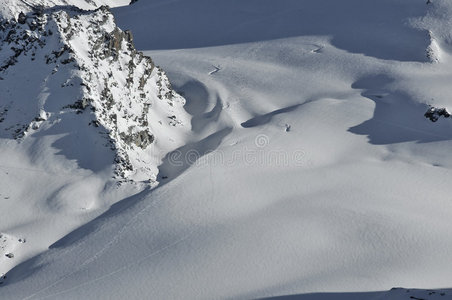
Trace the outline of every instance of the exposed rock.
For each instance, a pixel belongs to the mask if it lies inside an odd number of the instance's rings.
[[[120,135],[122,140],[128,145],[134,144],[142,149],[146,149],[154,140],[154,136],[151,134],[146,130],[143,130],[135,133],[131,133],[125,134],[127,133],[121,133]]]
[[[18,17],[18,23],[23,24],[25,24],[27,19],[27,16],[22,12],[21,11]]]
[[[91,121],[82,124],[97,131],[107,139],[106,145],[116,153],[116,176],[126,178],[141,168],[145,172],[155,172],[159,161],[147,151],[150,145],[159,138],[151,124],[158,124],[162,118],[169,117],[171,125],[166,124],[162,126],[179,126],[183,124],[179,117],[183,109],[184,99],[174,92],[168,79],[162,69],[156,67],[151,59],[136,50],[133,44],[133,34],[129,31],[123,31],[116,26],[112,15],[108,7],[104,6],[90,12],[67,6],[63,8],[47,9],[39,8],[28,14],[22,13],[19,17],[19,22],[0,20],[0,77],[7,79],[7,75],[15,72],[16,64],[27,61],[43,72],[39,85],[45,80],[61,82],[56,86],[65,90],[65,99],[59,99],[61,111],[52,111],[50,119],[37,117],[38,111],[22,116],[23,122],[8,118],[8,109],[18,111],[29,110],[30,103],[21,109],[18,101],[12,102],[11,107],[0,106],[0,132],[9,132],[13,138],[20,140],[36,131],[43,130],[58,120],[59,116],[71,110],[78,114],[90,115]],[[8,81],[0,80],[0,88],[8,89]],[[158,114],[153,112],[152,107],[157,107]],[[151,119],[155,113],[158,119]]]
[[[430,107],[426,113],[423,115],[427,118],[434,122],[438,121],[438,119],[442,116],[445,118],[449,118],[451,115],[447,110],[446,108],[442,108]]]

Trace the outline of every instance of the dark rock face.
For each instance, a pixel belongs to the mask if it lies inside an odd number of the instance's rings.
[[[150,134],[148,130],[143,130],[136,133],[128,133],[130,134],[122,133],[120,135],[121,139],[128,145],[130,145],[134,144],[142,149],[146,149],[150,144],[152,144],[155,138],[152,134]]]
[[[447,110],[446,108],[440,108],[430,107],[426,113],[423,115],[427,118],[434,122],[438,121],[438,119],[442,116],[445,118],[449,118],[451,115]]]
[[[133,42],[133,37],[131,32],[129,31],[122,31],[118,28],[114,28],[116,29],[111,33],[106,35],[105,38],[105,42],[108,43],[106,56],[112,56],[117,59],[118,55],[118,54],[122,47],[122,42],[125,41],[129,44],[129,49],[134,49]]]
[[[22,12],[21,12],[18,17],[18,23],[23,24],[25,24],[27,19],[26,15]]]
[[[154,136],[147,131],[148,130],[144,130],[139,132],[135,135],[135,138],[134,143],[139,147],[143,149],[147,148],[154,140]]]

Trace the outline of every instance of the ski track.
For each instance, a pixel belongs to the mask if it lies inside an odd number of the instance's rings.
[[[307,177],[305,169],[271,167],[267,166],[234,165],[235,168],[222,168],[209,163],[208,170],[194,164],[177,175],[177,184],[167,185],[174,182],[175,177],[161,182],[159,187],[145,189],[138,193],[125,197],[123,201],[132,198],[134,204],[118,211],[112,210],[108,214],[102,215],[88,223],[92,233],[71,236],[75,231],[68,233],[60,240],[63,244],[41,254],[46,259],[52,259],[54,265],[43,267],[41,273],[25,276],[24,285],[28,289],[21,295],[27,295],[23,300],[74,297],[84,287],[92,286],[86,290],[92,292],[96,283],[109,279],[108,283],[114,284],[118,282],[115,275],[123,273],[143,275],[137,283],[145,283],[148,278],[144,273],[139,273],[133,268],[146,261],[157,262],[153,258],[159,257],[156,273],[161,267],[163,279],[147,275],[154,280],[150,286],[158,286],[154,292],[143,286],[144,293],[151,292],[151,295],[181,295],[189,290],[188,285],[201,286],[207,282],[212,284],[207,291],[200,289],[186,298],[197,298],[217,296],[231,298],[235,295],[266,295],[289,291],[305,292],[309,290],[337,288],[339,283],[342,289],[361,289],[362,285],[368,290],[388,285],[388,281],[398,282],[401,273],[407,282],[423,282],[418,279],[427,279],[428,284],[441,280],[438,274],[451,274],[441,266],[424,275],[409,274],[406,270],[419,270],[418,263],[425,268],[431,262],[438,265],[438,259],[427,257],[427,250],[416,249],[412,255],[404,253],[409,245],[423,245],[427,242],[438,243],[434,246],[448,245],[447,240],[441,241],[436,240],[435,232],[447,232],[447,217],[449,212],[429,207],[433,220],[424,231],[418,234],[403,226],[413,225],[412,219],[422,212],[425,199],[413,195],[412,205],[403,206],[403,213],[396,210],[401,206],[409,203],[404,197],[406,193],[394,205],[395,210],[391,211],[386,207],[378,207],[381,211],[374,207],[378,205],[373,202],[381,199],[383,204],[392,205],[384,201],[387,196],[383,186],[370,182],[365,176],[388,174],[396,182],[403,176],[402,181],[411,183],[410,188],[422,195],[424,191],[418,188],[427,180],[418,175],[410,177],[408,172],[423,171],[436,177],[432,181],[441,187],[432,191],[434,204],[443,203],[436,198],[448,189],[444,187],[450,178],[450,165],[452,161],[443,155],[440,143],[418,145],[425,141],[450,141],[447,131],[428,130],[432,127],[415,124],[410,118],[417,117],[419,122],[426,121],[421,114],[415,116],[404,114],[404,108],[411,108],[411,105],[427,105],[422,102],[430,96],[428,92],[419,92],[420,89],[436,91],[441,85],[434,80],[426,80],[424,88],[415,87],[417,80],[403,78],[413,74],[413,78],[423,78],[422,68],[435,74],[430,68],[438,67],[439,71],[442,64],[428,66],[429,62],[404,60],[390,62],[392,51],[382,48],[384,58],[372,57],[372,51],[353,52],[354,47],[336,47],[332,41],[336,36],[326,34],[321,37],[287,37],[281,32],[282,39],[256,41],[239,35],[240,31],[246,32],[247,27],[253,28],[263,24],[290,17],[301,10],[301,6],[294,10],[274,9],[274,13],[266,15],[262,14],[259,9],[250,12],[249,18],[241,18],[221,34],[206,38],[213,44],[202,48],[165,50],[154,50],[158,60],[162,59],[163,69],[170,68],[181,87],[187,78],[205,86],[208,99],[205,109],[192,117],[190,121],[202,119],[200,132],[175,137],[181,139],[182,145],[178,145],[176,149],[195,143],[217,131],[220,126],[229,125],[232,129],[234,142],[228,147],[219,148],[226,155],[231,154],[233,146],[243,143],[243,149],[240,144],[235,150],[246,150],[248,146],[258,146],[254,137],[262,135],[268,138],[266,151],[278,151],[282,149],[290,151],[304,147],[313,152],[313,158],[303,159],[310,164],[313,171],[311,177]],[[168,204],[160,211],[180,214],[181,224],[188,220],[183,231],[170,239],[144,246],[132,239],[127,237],[127,233],[139,229],[151,232],[153,222],[145,223],[146,228],[138,226],[155,210],[159,212],[161,200],[168,200]],[[353,84],[366,77],[367,73],[378,74],[386,72],[393,76],[395,88],[386,92],[395,95],[397,90],[411,90],[407,97],[412,98],[413,102],[399,102],[397,97],[381,104],[361,93],[362,102],[355,101],[360,90],[385,89],[389,84],[371,81],[370,86],[365,88],[354,88]],[[183,270],[179,273],[178,265],[171,262],[178,260],[183,253],[172,254],[179,251],[178,246],[200,237],[204,237],[204,232],[190,222],[196,218],[199,223],[211,225],[212,230],[198,247],[199,253],[189,257],[194,260],[184,260]],[[168,14],[167,7],[177,10],[179,6],[187,9],[185,1],[177,0],[146,2],[142,0],[124,9],[136,12],[142,7],[154,11],[162,10]],[[33,173],[43,175],[88,178],[89,176],[75,174],[71,172],[59,173],[46,170],[0,165],[1,170],[10,171],[14,170]],[[117,252],[108,250],[122,249],[122,246],[142,247],[133,255],[129,256],[128,262],[116,267],[115,261]],[[384,124],[389,127],[381,130],[394,131],[394,141],[386,142],[377,136],[381,143],[371,141],[373,133],[376,137],[380,132],[374,133],[375,124]],[[58,269],[58,273],[63,275],[48,283],[45,278],[34,281],[36,277],[60,267],[66,266],[65,259],[75,261],[74,267],[66,270]],[[401,112],[399,116],[394,116],[390,113],[388,117],[376,113],[378,105],[390,105]],[[343,240],[337,241],[322,230],[332,230],[334,225],[341,228],[338,232],[338,237],[343,233],[350,241],[350,245],[344,245]],[[335,262],[346,270],[342,278],[349,278],[355,287],[333,274],[327,274],[327,271],[335,270]],[[224,244],[224,251],[232,250],[226,254],[236,255],[229,260],[224,257],[214,256],[225,254],[218,249],[218,255],[214,250],[221,247],[230,237],[234,237],[234,246]],[[174,280],[188,274],[194,270],[199,271],[202,276],[188,279],[179,285]],[[164,291],[158,284],[160,279],[175,284],[174,291]],[[177,228],[179,220],[167,218],[177,224],[155,222],[165,230]],[[231,278],[231,271],[243,277],[234,278],[224,282],[213,282],[207,277],[220,278]],[[366,258],[366,254],[382,251],[374,258],[368,260],[371,265],[356,269],[365,265],[360,261]],[[344,180],[329,177],[327,172],[338,172],[343,170],[351,174],[344,174]],[[394,164],[385,163],[385,156],[392,151],[400,155],[394,160]],[[311,263],[324,278],[309,277],[309,268]],[[214,98],[218,98],[223,109],[229,109],[212,117],[216,107]],[[359,203],[350,198],[360,191],[364,188],[367,193]],[[304,210],[318,213],[318,219],[309,221],[310,215],[302,221]],[[305,245],[306,251],[295,249],[298,242],[307,237],[308,241],[313,243]],[[325,178],[335,182],[319,188],[315,186],[323,180],[321,172],[325,172]],[[335,248],[331,257],[320,257],[316,254],[329,248]],[[439,166],[443,162],[445,167],[437,170],[429,168],[432,161],[439,161]],[[101,262],[106,262],[112,271],[94,269]],[[400,171],[396,168],[398,162],[404,162],[404,159],[416,161],[410,165],[401,166]],[[401,226],[394,235],[395,239],[385,230],[397,225]],[[231,36],[237,34],[237,44],[221,45],[222,40],[235,41]],[[265,271],[274,276],[269,279],[258,272],[263,270],[258,264],[265,265]],[[400,190],[388,183],[391,195],[399,195]],[[385,276],[373,278],[368,272],[378,272],[386,271]],[[362,173],[346,166],[362,163]],[[443,248],[430,248],[439,251],[441,259],[448,259]],[[287,270],[281,269],[285,258],[293,258],[290,262],[291,266],[285,265]],[[77,264],[77,250],[82,250],[84,259]],[[108,291],[100,289],[93,297],[101,295],[108,297]],[[245,6],[237,11],[241,15],[250,10],[250,6]],[[350,129],[357,127],[365,123],[358,133],[350,133]],[[255,230],[263,236],[247,235],[247,230]],[[323,214],[324,209],[338,209],[327,216]],[[390,258],[398,262],[388,267],[388,262],[382,260]],[[38,107],[43,109],[47,98],[42,97]],[[448,93],[446,88],[437,94],[445,98]],[[277,190],[280,186],[288,190],[281,190],[279,194],[273,194],[273,189]],[[262,246],[262,251],[253,251],[251,256],[246,252]],[[220,222],[222,230],[214,231],[216,222]],[[420,43],[413,45],[413,49],[424,50],[419,46],[425,46]],[[312,190],[299,188],[298,185],[313,186]],[[259,186],[255,185],[256,178],[266,182]],[[255,271],[256,279],[244,277]],[[326,205],[321,209],[313,204],[316,200],[320,200],[318,205]],[[299,235],[298,226],[306,231],[305,235]],[[102,242],[94,247],[91,242],[97,239]],[[313,282],[302,283],[296,282],[306,278]],[[181,197],[185,192],[193,198],[187,199]],[[202,4],[204,0],[192,0],[194,4]],[[324,262],[337,258],[331,266]],[[373,167],[366,169],[368,161],[372,161]],[[25,5],[31,7],[27,0],[19,0]],[[222,284],[231,290],[226,294]],[[41,88],[43,95],[47,92],[42,84]],[[22,282],[12,282],[20,288]],[[224,170],[225,174],[215,177],[218,173]],[[252,188],[260,191],[255,193],[249,192]],[[338,102],[329,100],[343,100],[341,94],[346,101]],[[369,99],[375,102],[374,108],[370,104]],[[196,265],[201,260],[206,266]],[[151,35],[144,38],[153,39],[152,33],[146,33]],[[346,104],[350,106],[350,112],[345,109]],[[441,128],[451,129],[443,123]],[[288,184],[277,180],[290,180]],[[243,195],[244,199],[231,199]],[[292,201],[290,197],[304,199]],[[439,219],[434,223],[435,212]],[[312,238],[309,234],[314,234],[319,239]],[[172,20],[176,26],[180,26],[176,20]],[[397,265],[397,263],[409,265],[409,267]],[[15,292],[6,288],[10,295]],[[298,177],[305,181],[297,183]],[[263,219],[265,224],[256,224]],[[312,255],[305,259],[303,254]],[[282,270],[288,276],[280,275]],[[417,135],[409,134],[409,132],[420,133]],[[301,99],[309,99],[300,104]],[[367,137],[367,142],[359,136]],[[166,186],[160,194],[161,186]],[[201,193],[196,193],[196,188],[200,189]],[[327,26],[340,26],[334,23]],[[299,106],[304,107],[295,113]],[[338,121],[335,125],[328,122]],[[353,4],[353,0],[344,3]],[[313,178],[318,182],[309,182]],[[354,105],[358,105],[359,110],[355,109]],[[330,201],[329,197],[338,198]],[[194,205],[187,209],[187,204]],[[281,258],[274,258],[281,253]],[[35,284],[42,282],[42,287]],[[399,127],[405,131],[395,130]],[[367,171],[376,173],[368,175]],[[251,198],[255,203],[249,204]],[[119,219],[116,226],[115,217]],[[351,247],[358,249],[355,253]],[[191,123],[192,132],[195,126]],[[209,11],[201,13],[209,15]],[[296,134],[300,134],[299,142]],[[346,178],[350,175],[350,183]],[[162,218],[170,216],[162,214]],[[136,160],[145,163],[140,158]],[[342,220],[347,217],[347,223]],[[385,50],[390,54],[384,55]],[[438,0],[440,4],[446,2]],[[403,13],[397,17],[404,17]],[[187,183],[195,187],[188,187]],[[102,232],[107,235],[101,237]],[[65,244],[65,237],[69,242]],[[213,106],[212,112],[208,110]],[[407,188],[403,183],[402,188]],[[297,106],[292,110],[288,109]]]
[[[73,271],[68,273],[52,284],[25,298],[23,299],[30,299],[39,294],[53,287],[62,281],[74,274],[80,271],[85,266],[93,262],[100,256],[109,248],[118,241],[123,232],[142,214],[149,208],[150,208],[154,201],[150,201],[145,207],[135,214],[132,217],[124,226],[120,228],[113,238],[103,247],[91,257],[85,260],[77,269]],[[62,252],[60,256],[66,255],[73,250],[67,250],[66,252]],[[88,242],[88,239],[83,239],[79,245],[83,245],[84,243]]]
[[[37,299],[46,299],[64,294],[65,293],[75,290],[81,287],[89,285],[114,275],[122,271],[135,265],[138,265],[152,257],[157,255],[163,253],[169,249],[178,245],[187,240],[195,234],[195,232],[193,232],[179,239],[172,243],[159,249],[140,259],[132,263],[130,263],[111,272],[107,274],[101,276],[94,279],[88,280],[85,282],[77,285],[71,288],[46,296]],[[22,299],[24,300],[31,299],[40,293],[44,291],[44,290],[37,293]],[[78,270],[64,277],[68,277],[82,269],[80,267]],[[56,285],[59,281],[45,289],[46,290]],[[89,261],[90,263],[96,259],[97,257]]]

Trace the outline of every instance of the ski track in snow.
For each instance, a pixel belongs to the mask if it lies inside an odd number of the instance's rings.
[[[0,287],[6,298],[38,299],[81,298],[120,298],[132,291],[135,298],[208,299],[251,299],[282,295],[298,295],[303,299],[312,299],[307,293],[386,290],[394,286],[438,287],[449,283],[452,206],[447,196],[452,168],[450,153],[452,126],[450,120],[441,119],[434,124],[422,117],[428,104],[451,109],[450,92],[452,49],[447,25],[452,14],[452,5],[444,0],[426,6],[424,0],[367,2],[372,11],[366,9],[365,0],[344,0],[339,7],[337,0],[299,1],[288,0],[277,5],[275,0],[169,0],[141,0],[133,5],[113,10],[120,25],[137,33],[133,38],[168,74],[176,90],[186,96],[185,112],[191,116],[191,130],[155,141],[175,150],[162,159],[158,188],[133,189],[117,192],[116,200],[102,200],[94,220],[75,215],[69,228],[85,225],[57,240],[50,249],[11,270],[12,281]],[[59,157],[57,171],[48,171],[46,164],[53,166],[51,158],[34,170],[34,162],[21,162],[20,166],[0,164],[0,170],[16,170],[18,178],[27,172],[58,178],[62,187],[50,196],[64,214],[72,214],[70,200],[83,197],[83,183],[74,187],[67,183],[74,177],[86,177],[80,167],[65,168],[69,158]],[[382,299],[389,295],[398,300],[416,296],[409,291],[392,291],[361,296],[366,299]],[[40,88],[38,107],[43,111],[47,100],[47,81]],[[102,214],[109,205],[122,199],[132,202],[129,206],[124,202]],[[91,174],[101,182],[107,178],[94,170]],[[121,257],[131,246],[133,250],[120,266]],[[107,199],[116,193],[104,187]],[[338,293],[324,299],[347,298]],[[33,238],[27,237],[27,246],[34,247]],[[0,204],[12,209],[14,204],[5,201]],[[26,274],[37,265],[40,270]],[[294,154],[303,153],[296,161]]]
[[[132,218],[122,227],[119,230],[108,243],[97,252],[91,257],[87,259],[83,262],[75,270],[68,273],[62,277],[57,281],[33,294],[24,299],[29,299],[55,286],[60,282],[83,269],[83,267],[93,262],[100,256],[109,248],[117,242],[119,238],[126,229],[143,213],[150,207],[154,204],[151,202],[141,210],[132,216]],[[69,249],[60,255],[66,255],[70,253],[71,249]],[[85,240],[79,245],[83,246],[83,242],[84,243],[88,242]]]
[[[107,278],[112,276],[133,266],[138,265],[154,256],[158,255],[175,246],[183,242],[188,239],[196,233],[192,233],[178,240],[147,255],[133,263],[130,263],[113,271],[109,273],[90,280],[80,284],[78,284],[71,288],[52,294],[42,297],[37,299],[46,299],[65,294],[66,293],[75,290],[84,286],[93,284],[99,281]],[[84,265],[88,264],[95,260],[105,249],[111,246],[111,244],[105,248],[90,259],[84,262],[80,267],[80,268],[69,274],[64,276],[60,280],[45,288],[31,295],[24,298],[24,300],[31,299],[35,297],[41,293],[53,287],[63,280],[80,271]]]
[[[86,266],[92,263],[101,256],[106,251],[116,243],[117,243],[123,233],[147,211],[154,205],[154,201],[148,200],[149,202],[146,206],[133,215],[127,223],[119,229],[117,233],[113,236],[111,240],[91,257],[85,260],[74,270],[69,272],[53,283],[24,298],[24,300],[31,299],[53,287],[73,275],[81,271]],[[196,232],[192,232],[174,242],[155,251],[147,255],[133,263],[130,263],[107,274],[98,277],[94,279],[75,286],[72,288],[39,298],[37,299],[45,299],[60,295],[70,291],[101,280],[111,276],[134,265],[136,265],[179,244],[188,239],[196,234]],[[69,255],[72,249],[70,248],[58,254],[60,256]],[[78,244],[79,247],[87,246],[86,244],[89,240],[83,239]],[[162,196],[164,197],[165,193]]]

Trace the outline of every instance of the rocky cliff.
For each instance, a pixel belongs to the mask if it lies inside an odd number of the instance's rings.
[[[173,91],[166,75],[151,59],[135,49],[132,33],[118,28],[108,6],[87,10],[71,5],[30,5],[20,0],[18,5],[3,13],[0,23],[0,137],[16,139],[20,142],[30,136],[46,135],[58,130],[71,134],[76,132],[80,140],[91,139],[97,135],[103,144],[114,152],[114,172],[116,177],[141,180],[155,178],[159,162],[170,142],[175,139],[171,132],[175,132],[187,122],[183,109],[184,99]],[[77,1],[84,7],[96,6],[98,1]],[[74,147],[90,147],[82,142]],[[70,158],[77,160],[77,148],[74,155]],[[9,13],[20,11],[12,17]]]

